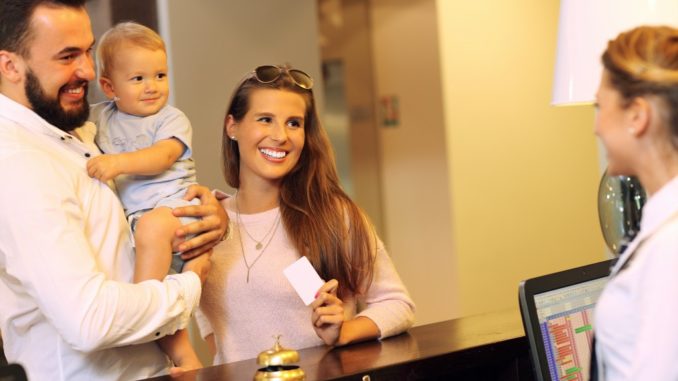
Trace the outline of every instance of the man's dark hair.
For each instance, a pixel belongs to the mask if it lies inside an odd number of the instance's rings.
[[[17,53],[22,56],[26,57],[28,53],[28,43],[31,37],[31,31],[30,24],[31,18],[36,8],[41,5],[53,7],[64,7],[80,8],[84,7],[86,0],[0,0],[0,50],[4,50]]]

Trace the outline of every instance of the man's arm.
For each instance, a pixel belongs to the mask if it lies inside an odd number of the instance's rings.
[[[79,168],[73,169],[72,157],[63,157],[59,160],[40,151],[31,151],[16,155],[4,155],[0,168],[0,173],[15,182],[0,189],[0,210],[16,210],[16,203],[22,203],[22,213],[0,213],[0,248],[5,256],[5,271],[20,282],[23,291],[29,295],[40,312],[70,345],[81,351],[91,351],[104,348],[151,341],[185,327],[200,297],[200,278],[193,272],[168,276],[164,282],[148,281],[137,284],[128,284],[133,270],[128,230],[122,209],[113,192],[103,184],[93,181]]]

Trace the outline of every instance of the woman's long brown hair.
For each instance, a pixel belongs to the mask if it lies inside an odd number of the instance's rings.
[[[250,73],[234,91],[226,114],[222,144],[225,177],[229,185],[238,189],[240,185],[240,158],[237,141],[231,140],[226,131],[226,121],[230,115],[239,123],[249,109],[249,96],[255,89],[273,89],[292,92],[301,95],[307,105],[304,125],[305,143],[298,164],[282,179],[280,191],[280,208],[283,223],[294,245],[301,255],[306,256],[324,280],[336,279],[339,283],[338,295],[342,297],[350,293],[364,293],[372,280],[376,250],[376,237],[366,216],[341,188],[337,173],[333,150],[326,132],[319,121],[312,90],[298,87],[287,74],[282,74],[275,82],[261,83]]]

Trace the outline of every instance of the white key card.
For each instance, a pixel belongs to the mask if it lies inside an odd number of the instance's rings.
[[[305,305],[308,305],[315,300],[315,296],[319,289],[325,283],[318,274],[310,263],[307,257],[304,256],[283,270],[285,276],[301,298]]]

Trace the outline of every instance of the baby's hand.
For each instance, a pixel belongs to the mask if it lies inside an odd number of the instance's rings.
[[[91,158],[87,163],[87,171],[89,176],[97,179],[103,182],[110,180],[122,173],[120,158],[116,155],[104,154]]]

